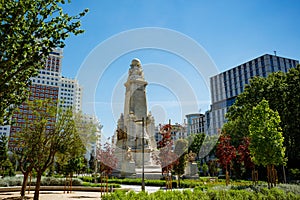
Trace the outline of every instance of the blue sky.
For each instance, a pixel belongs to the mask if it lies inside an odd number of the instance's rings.
[[[109,39],[125,31],[150,27],[162,28],[174,31],[186,36],[200,45],[214,63],[218,71],[223,71],[266,53],[272,54],[275,49],[278,55],[299,60],[300,34],[299,20],[300,16],[300,1],[283,1],[259,0],[243,1],[231,0],[223,1],[219,0],[211,1],[192,0],[188,1],[180,0],[154,0],[150,1],[142,0],[137,1],[131,0],[122,1],[74,0],[69,4],[64,6],[64,10],[71,14],[77,13],[88,7],[90,11],[82,20],[82,27],[86,32],[79,36],[71,36],[66,42],[63,61],[63,75],[72,78],[76,77],[91,53]],[[185,114],[192,112],[205,111],[209,108],[210,94],[204,77],[197,73],[190,62],[177,55],[158,49],[139,49],[120,55],[107,66],[98,66],[106,69],[96,82],[97,87],[94,93],[85,95],[94,95],[95,102],[95,109],[91,109],[86,101],[83,106],[84,112],[94,112],[104,126],[103,131],[106,136],[112,135],[119,115],[123,108],[124,89],[123,84],[126,78],[131,59],[136,57],[140,59],[145,69],[145,77],[149,83],[147,90],[149,108],[156,118],[156,123],[166,123],[169,118],[174,122],[182,123]],[[190,88],[197,100],[197,104],[187,109],[183,106],[190,103],[180,103],[182,96],[191,95],[185,93],[185,86]],[[121,47],[126,46],[126,40],[111,49]],[[99,61],[105,59],[106,54],[98,55]],[[174,40],[174,45],[180,48],[181,44]],[[180,81],[175,80],[176,74],[179,75]],[[84,85],[85,89],[90,86]]]

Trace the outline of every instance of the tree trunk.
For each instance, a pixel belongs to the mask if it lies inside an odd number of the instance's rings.
[[[42,173],[40,172],[38,172],[37,175],[36,183],[34,196],[33,200],[39,200],[39,193],[41,181]]]
[[[100,196],[102,197],[103,184],[102,183],[102,171],[100,174]]]
[[[271,170],[271,166],[269,165],[267,165],[267,178],[268,188],[270,189],[272,187],[271,183],[272,179],[272,175],[270,174],[272,174]]]
[[[177,174],[178,178],[178,183],[177,188],[180,188],[180,174]]]
[[[21,197],[24,197],[25,195],[27,185],[29,173],[31,173],[26,171],[23,175],[23,181],[21,191]]]
[[[106,194],[108,194],[108,174],[106,172]]]
[[[283,183],[284,183],[288,182],[286,181],[286,177],[284,165],[283,166]]]
[[[229,184],[229,175],[228,170],[226,165],[226,173],[225,171],[226,176],[225,174],[226,180],[226,186],[230,185]]]

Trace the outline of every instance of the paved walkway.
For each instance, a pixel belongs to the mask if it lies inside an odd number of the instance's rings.
[[[71,193],[68,194],[63,192],[64,191],[40,191],[40,200],[67,200],[74,199],[87,200],[100,199],[100,192],[83,192],[75,191]],[[17,197],[20,197],[20,193],[18,192],[9,192],[5,193],[0,193],[0,199],[3,200],[15,200],[20,199]],[[30,194],[26,193],[26,199],[33,199],[34,193],[35,192],[30,192]]]
[[[78,199],[83,200],[87,200],[100,199],[100,192],[90,192],[76,191],[72,191],[72,193],[65,193],[62,191],[40,191],[40,200],[58,200],[56,199],[63,200]],[[0,200],[18,200],[20,196],[20,192],[1,192],[0,195]],[[126,188],[136,192],[140,192],[141,190],[141,186],[137,185],[121,185],[121,188]],[[161,189],[161,187],[150,186],[146,186],[145,189],[148,193],[152,193],[157,191]],[[26,191],[26,196],[28,200],[33,199],[34,193],[34,191],[31,191],[29,195]],[[181,190],[183,189],[178,189]]]
[[[58,200],[56,199],[63,200],[78,199],[83,200],[87,200],[100,199],[100,192],[92,192],[76,191],[72,191],[72,193],[65,193],[62,191],[40,191],[40,200]],[[0,200],[18,200],[20,196],[20,192],[1,192],[0,195]],[[122,188],[126,188],[131,190],[137,192],[141,191],[141,186],[133,185],[121,185]],[[160,189],[160,187],[156,187],[146,186],[146,190],[150,193],[154,192]],[[26,199],[33,199],[34,193],[34,191],[29,192],[31,193],[26,192]]]

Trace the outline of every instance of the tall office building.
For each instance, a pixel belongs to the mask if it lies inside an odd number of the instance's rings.
[[[196,133],[204,133],[205,131],[205,115],[200,113],[193,113],[195,114],[190,114],[186,115],[187,121],[187,135],[193,134]]]
[[[73,107],[76,112],[77,112],[81,111],[82,107],[82,88],[79,84],[77,80],[76,80],[63,77],[61,78],[60,87],[60,91],[59,96],[60,102],[60,106],[64,108],[69,107]]]
[[[72,107],[76,112],[81,111],[82,88],[76,80],[66,78],[62,77],[61,73],[62,69],[62,65],[63,51],[60,49],[54,49],[50,54],[47,59],[45,63],[45,67],[39,71],[38,76],[30,78],[32,84],[29,88],[31,93],[28,100],[51,98],[54,102],[58,102],[60,107],[66,108],[67,107]],[[20,131],[25,121],[24,117],[27,116],[29,119],[33,117],[25,102],[19,106],[19,111],[14,113],[12,119],[13,123],[10,128],[10,132],[9,149],[18,148],[14,145],[14,141],[18,138],[15,137],[16,132]],[[4,130],[5,127],[0,127],[1,128]]]
[[[45,68],[40,70],[38,76],[30,78],[32,84],[29,88],[31,93],[30,92],[29,100],[42,99],[49,98],[56,102],[58,101],[58,96],[60,87],[61,69],[62,50],[58,49],[54,49],[50,54],[47,59],[45,63]],[[19,107],[18,111],[14,112],[12,118],[12,122],[15,122],[11,126],[10,130],[9,149],[19,148],[15,144],[15,140],[19,140],[16,137],[16,133],[20,131],[24,125],[25,121],[25,117],[29,119],[34,118],[31,111],[26,104],[27,103],[22,103]],[[56,119],[52,119],[53,123]],[[48,129],[52,128],[49,125]]]
[[[207,114],[210,118],[209,134],[216,134],[222,127],[225,122],[226,122],[225,115],[229,107],[234,104],[236,98],[239,94],[243,92],[245,85],[249,83],[249,81],[252,77],[257,76],[267,77],[270,73],[280,71],[286,72],[290,69],[296,67],[299,61],[274,55],[265,54],[261,56],[237,66],[233,68],[212,77],[210,79],[211,98],[212,102],[211,109],[211,113]]]

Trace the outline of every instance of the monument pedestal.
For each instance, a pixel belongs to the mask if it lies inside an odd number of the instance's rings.
[[[130,178],[136,178],[136,171],[135,162],[133,161],[124,161],[122,164],[121,173],[121,177]]]
[[[198,168],[197,163],[193,162],[188,162],[186,167],[185,169],[185,173],[183,177],[187,179],[199,179],[198,170]]]
[[[137,167],[140,168],[141,168],[143,163],[142,164],[143,156],[142,149],[137,149],[131,152],[133,152],[134,159]],[[145,147],[144,152],[144,166],[152,164],[150,163],[151,155],[150,149]]]

